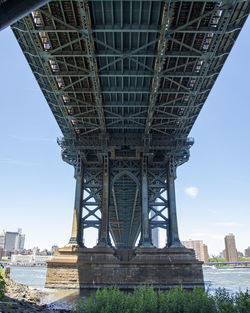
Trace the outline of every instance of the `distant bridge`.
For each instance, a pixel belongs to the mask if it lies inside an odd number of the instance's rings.
[[[4,266],[21,266],[28,267],[39,266],[43,267],[48,265],[47,264],[46,262],[18,262],[4,261],[0,261],[0,267],[1,265]]]
[[[210,266],[215,265],[215,266],[219,265],[232,265],[237,266],[239,265],[248,266],[246,267],[250,266],[250,261],[240,261],[238,262],[205,262],[204,265],[212,265]]]
[[[12,29],[36,79],[64,136],[58,142],[62,149],[62,159],[75,167],[76,189],[72,233],[69,244],[73,247],[83,247],[84,229],[92,227],[99,230],[98,248],[111,248],[111,235],[120,259],[130,259],[137,240],[141,248],[153,248],[151,240],[152,228],[165,228],[168,248],[182,248],[178,234],[174,181],[176,177],[176,168],[189,159],[189,150],[194,140],[188,136],[246,20],[250,10],[250,2],[241,0],[202,1],[192,0],[181,1],[175,0],[160,1],[154,0],[113,1],[101,0],[57,0],[48,3],[12,25]]]

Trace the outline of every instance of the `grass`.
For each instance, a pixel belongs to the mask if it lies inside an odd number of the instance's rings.
[[[144,287],[134,288],[134,292],[130,293],[123,292],[116,287],[100,289],[88,299],[84,301],[80,301],[72,312],[77,313],[250,313],[250,296],[248,291],[231,294],[224,289],[217,289],[215,294],[213,295],[201,288],[195,288],[192,292],[179,288],[174,288],[167,291],[157,291],[150,287]]]

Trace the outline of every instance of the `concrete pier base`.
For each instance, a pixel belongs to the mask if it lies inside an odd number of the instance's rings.
[[[92,289],[101,288],[105,286],[117,286],[122,289],[132,289],[137,286],[142,285],[151,285],[157,288],[164,289],[168,289],[175,286],[191,289],[195,286],[204,286],[202,267],[202,262],[195,259],[194,251],[186,248],[166,248],[162,249],[152,248],[138,248],[135,250],[125,250],[121,251],[110,248],[88,248],[66,247],[57,250],[52,260],[48,261],[46,281],[45,287],[50,288],[81,288]]]

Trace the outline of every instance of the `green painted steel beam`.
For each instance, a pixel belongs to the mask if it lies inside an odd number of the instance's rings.
[[[24,53],[68,144],[63,156],[64,160],[72,163],[78,150],[85,153],[85,162],[89,158],[91,164],[97,160],[104,148],[114,149],[114,153],[122,153],[121,148],[128,145],[130,150],[148,151],[153,157],[154,167],[163,166],[167,155],[174,153],[182,155],[183,160],[187,160],[187,155],[183,156],[192,144],[188,144],[186,139],[243,25],[250,10],[249,2],[225,1],[144,1],[140,0],[130,1],[88,1],[88,7],[84,1],[51,1],[40,10],[13,25],[13,30]],[[128,178],[118,184],[111,193],[113,198],[111,205],[113,220],[123,219],[123,226],[116,230],[114,224],[110,225],[115,242],[121,247],[133,245],[140,229],[139,207],[136,201],[136,189],[130,189],[131,196],[124,197],[123,188],[127,188]],[[97,188],[96,184],[89,184],[89,189]],[[98,226],[92,222],[93,228]],[[162,161],[157,155],[162,155]]]
[[[96,25],[92,30],[93,33],[120,33],[118,34],[125,33],[145,33],[143,32],[150,33],[160,33],[160,29],[159,27],[155,29],[151,28],[147,25],[141,25],[140,27],[135,25],[131,25],[130,27],[125,28],[120,27],[120,25]],[[202,27],[198,29],[190,27],[186,28],[188,29],[183,29],[179,30],[174,28],[167,30],[170,34],[174,33],[195,34],[212,34],[216,35],[225,33],[228,34],[241,29],[240,27],[230,27],[224,32],[218,31],[216,27]],[[55,29],[50,29],[47,27],[39,27],[31,31],[31,33],[39,33],[43,32],[48,33],[55,33]],[[75,33],[76,31],[82,34],[81,29],[79,28],[73,29],[69,29],[65,28],[61,29],[56,29],[56,33]]]

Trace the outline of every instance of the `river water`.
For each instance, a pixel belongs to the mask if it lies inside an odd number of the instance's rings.
[[[204,278],[206,287],[213,293],[217,288],[224,288],[228,291],[232,293],[240,291],[250,290],[250,268],[243,268],[221,269],[206,268],[203,272],[204,272]],[[44,288],[46,273],[46,267],[22,267],[12,266],[10,273],[13,280],[19,283],[25,284],[33,288],[40,289],[46,291],[47,289]],[[43,303],[47,303],[51,304],[51,307],[60,308],[62,309],[67,307],[67,305],[71,306],[72,304],[76,303],[79,297],[84,297],[89,296],[83,291],[80,292],[76,290],[48,290],[47,296],[43,299]]]

